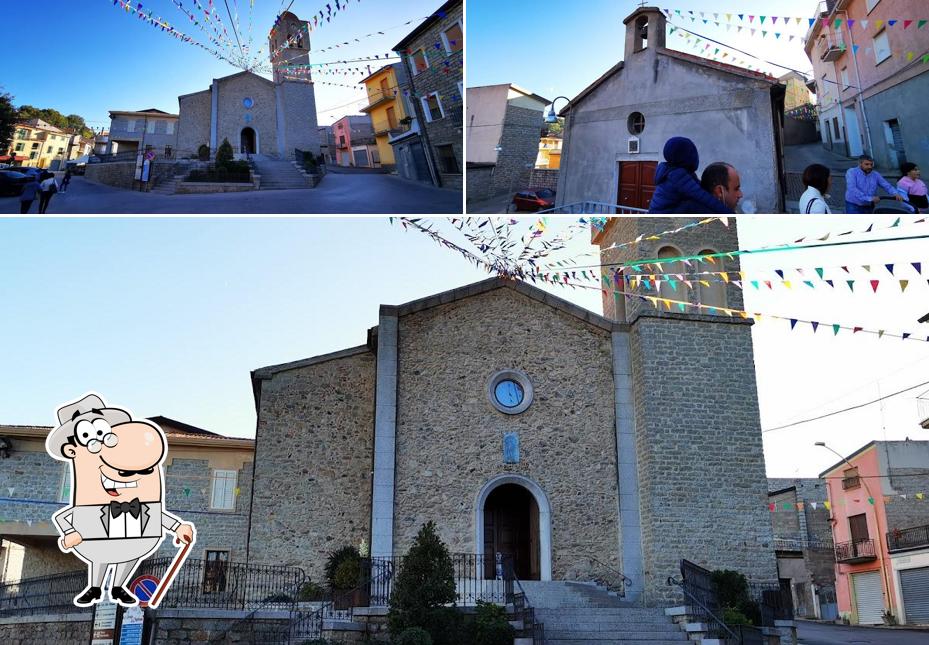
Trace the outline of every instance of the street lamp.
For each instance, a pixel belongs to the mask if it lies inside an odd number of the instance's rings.
[[[872,493],[866,478],[861,479],[870,500],[874,500],[870,504],[874,514],[874,522],[877,533],[878,547],[878,554],[884,586],[884,610],[887,611],[887,604],[890,600],[890,588],[884,560],[884,549],[881,528],[878,519],[878,515],[876,511],[876,499]],[[849,460],[826,444],[825,442],[819,441],[814,444],[815,446],[825,448],[840,458],[846,464],[851,468],[856,469]]]
[[[564,99],[570,106],[570,99],[564,96],[560,96],[552,101],[550,110],[548,114],[545,119],[545,122],[549,124],[558,123],[558,118],[557,114],[555,110],[555,104],[557,100]]]

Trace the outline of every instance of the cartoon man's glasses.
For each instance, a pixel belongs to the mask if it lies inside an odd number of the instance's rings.
[[[92,421],[86,420],[81,420],[76,424],[74,434],[77,443],[87,448],[89,452],[96,454],[100,452],[103,446],[112,447],[116,446],[118,442],[118,437],[113,433],[110,425],[103,418],[99,418]]]

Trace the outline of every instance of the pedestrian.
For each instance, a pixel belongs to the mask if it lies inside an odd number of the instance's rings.
[[[710,194],[719,202],[723,204],[729,213],[734,213],[743,195],[741,188],[740,176],[736,168],[726,162],[715,162],[706,168],[701,178],[701,188]]]
[[[901,165],[901,171],[903,175],[897,184],[898,188],[907,193],[909,199],[909,203],[916,208],[918,212],[929,212],[929,200],[927,186],[925,182],[920,178],[920,169],[915,163],[907,162]]]
[[[64,176],[62,180],[60,192],[66,192],[71,180],[72,176],[72,172],[71,167],[67,168]]]
[[[37,195],[40,191],[40,184],[36,175],[34,174],[29,174],[27,183],[23,186],[23,190],[20,196],[21,206],[20,214],[28,214],[29,211]]]
[[[43,180],[40,183],[41,193],[40,191],[39,212],[41,214],[45,214],[49,205],[51,198],[58,190],[58,185],[54,175],[54,174],[47,172],[42,175]]]
[[[820,164],[812,164],[805,169],[802,178],[803,184],[807,187],[800,200],[800,212],[806,214],[833,214],[826,200],[832,183],[831,172],[827,167]]]
[[[846,193],[845,197],[847,214],[871,214],[880,200],[876,193],[879,186],[898,201],[904,201],[899,192],[878,173],[874,169],[874,161],[871,156],[864,154],[859,157],[859,165],[850,169],[846,172]]]
[[[655,191],[649,206],[649,212],[655,214],[735,214],[725,204],[702,188],[696,173],[699,166],[699,153],[693,141],[684,137],[673,137],[666,142],[663,152],[666,161],[658,165],[655,177]]]

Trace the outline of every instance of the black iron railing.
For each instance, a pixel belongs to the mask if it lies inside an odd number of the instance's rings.
[[[860,476],[854,476],[844,477],[842,480],[842,486],[843,490],[859,488],[861,484]]]
[[[737,635],[739,645],[765,645],[767,641],[761,628],[753,626],[752,625],[733,625],[731,629]]]
[[[888,550],[891,552],[900,551],[917,548],[923,548],[929,546],[929,525],[920,526],[904,529],[895,529],[887,533],[887,538]]]
[[[511,583],[511,593],[505,601],[513,606],[516,620],[521,622],[522,627],[516,635],[523,638],[531,638],[534,645],[544,645],[545,641],[544,632],[544,624],[536,621],[535,612],[527,597],[520,581],[515,572],[512,559],[505,559],[505,576]]]
[[[73,605],[73,599],[88,585],[88,576],[85,570],[73,572],[25,579],[19,581],[0,585],[0,616],[31,615],[50,612],[63,613],[70,611],[82,611]]]
[[[594,568],[594,582],[621,597],[625,597],[625,587],[630,584],[631,580],[621,572],[613,567],[602,562],[592,557],[586,558]]]
[[[761,625],[771,627],[775,626],[775,621],[782,620],[794,620],[793,600],[789,581],[782,582],[756,583],[749,583],[749,591],[752,599],[759,609]]]
[[[869,561],[877,558],[873,539],[865,539],[835,544],[835,553],[836,561],[840,563],[848,563]]]
[[[682,560],[680,565],[681,581],[676,580],[672,577],[668,577],[667,584],[677,586],[682,590],[690,608],[689,612],[700,622],[706,624],[709,636],[713,638],[739,638],[719,616],[722,612],[718,599],[718,594],[712,580],[710,571],[686,560]]]
[[[296,567],[272,565],[260,565],[231,562],[218,562],[188,558],[177,574],[159,607],[172,608],[208,608],[249,611],[257,607],[291,610],[296,600],[295,590],[306,578],[304,571]],[[144,562],[137,573],[154,575],[160,579],[170,566],[171,558],[160,558]]]
[[[309,173],[314,174],[324,175],[326,171],[324,160],[321,155],[317,156],[310,152],[295,148],[295,160],[299,166]]]

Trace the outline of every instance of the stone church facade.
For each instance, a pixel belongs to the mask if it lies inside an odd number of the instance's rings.
[[[238,155],[256,154],[285,159],[293,158],[296,149],[320,154],[314,86],[308,73],[296,77],[287,71],[289,65],[309,65],[310,40],[308,24],[289,12],[282,15],[269,40],[270,51],[277,54],[272,58],[273,81],[248,71],[213,80],[209,89],[179,97],[178,148],[183,154],[195,153],[203,146],[208,146],[213,155],[225,138],[229,141]]]
[[[685,558],[709,568],[737,569],[759,583],[776,580],[749,321],[739,317],[660,312],[605,291],[606,318],[523,283],[495,278],[398,306],[381,306],[378,326],[370,330],[365,345],[322,356],[253,371],[252,379],[258,418],[249,562],[301,565],[314,580],[320,580],[327,553],[346,544],[370,543],[372,556],[403,555],[423,523],[432,520],[452,552],[478,554],[504,553],[514,558],[518,577],[528,580],[592,580],[609,567],[630,577],[626,598],[652,606],[669,602],[675,594],[665,581]],[[735,248],[735,230],[718,223],[702,232],[665,239],[661,248],[632,247],[604,252],[604,264],[644,258],[651,254]],[[654,221],[614,220],[593,239],[603,248],[657,229]],[[739,290],[702,295],[726,299],[728,307],[741,307]]]

